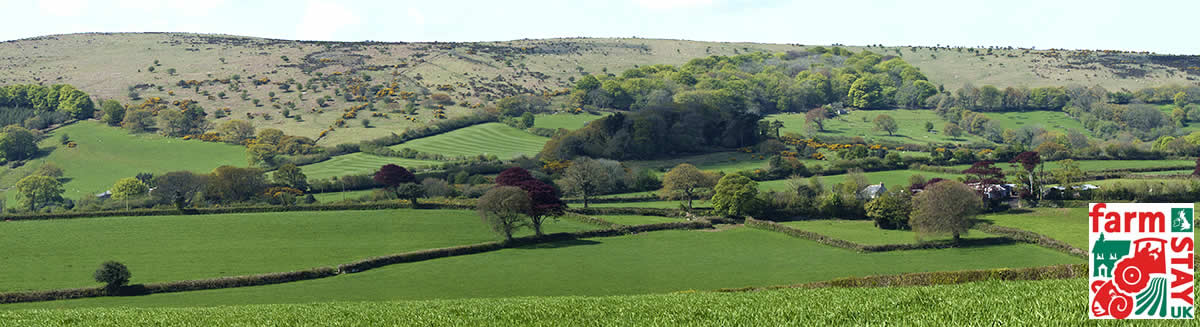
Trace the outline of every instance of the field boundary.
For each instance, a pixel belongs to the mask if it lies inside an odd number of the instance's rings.
[[[989,233],[1003,235],[1020,241],[1034,244],[1071,255],[1079,258],[1088,259],[1089,255],[1084,251],[1069,244],[1042,234],[1011,227],[999,226],[989,223],[985,223],[981,222],[976,224],[974,228]]]
[[[747,227],[782,233],[790,236],[814,241],[826,245],[864,253],[932,249],[937,249],[1015,244],[1021,240],[1008,237],[992,237],[976,239],[964,239],[957,243],[949,240],[915,243],[867,245],[832,237],[822,234],[786,226],[772,221],[760,220],[747,217],[745,223]]]
[[[0,215],[0,220],[14,221],[35,220],[68,219],[138,216],[164,216],[248,213],[288,212],[297,211],[334,211],[367,210],[414,209],[410,204],[395,202],[376,202],[361,204],[331,204],[311,205],[277,206],[219,207],[221,208],[192,208],[181,211],[176,209],[142,209],[60,213],[25,215]],[[474,205],[460,204],[428,203],[421,203],[416,210],[441,209],[475,209]]]
[[[747,292],[796,288],[825,288],[836,287],[841,288],[874,287],[925,286],[959,284],[984,281],[1023,281],[1078,278],[1086,277],[1088,273],[1088,264],[1065,264],[1058,265],[1022,268],[999,268],[993,269],[929,272],[842,278],[818,282],[762,287],[728,288],[714,290],[714,292]]]
[[[318,267],[310,269],[290,272],[267,273],[261,274],[166,282],[127,285],[112,291],[102,287],[63,289],[40,291],[27,291],[4,293],[0,293],[0,304],[5,303],[40,302],[58,300],[111,296],[130,296],[217,289],[267,285],[332,277],[338,275],[338,271],[331,267]]]

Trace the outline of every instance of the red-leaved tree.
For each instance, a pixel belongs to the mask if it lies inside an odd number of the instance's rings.
[[[554,187],[533,177],[527,170],[519,167],[513,167],[501,172],[494,181],[500,186],[515,186],[527,192],[531,201],[530,210],[525,214],[530,217],[530,222],[535,231],[536,235],[543,236],[542,225],[546,218],[561,216],[565,213],[566,204],[561,200],[557,191]]]
[[[381,167],[373,176],[374,181],[382,184],[393,192],[396,193],[397,197],[402,197],[399,191],[399,186],[405,183],[415,183],[416,180],[415,175],[405,168],[394,164],[388,164]]]

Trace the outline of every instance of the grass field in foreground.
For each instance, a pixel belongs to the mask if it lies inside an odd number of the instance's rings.
[[[442,163],[437,161],[411,159],[395,157],[384,157],[359,152],[332,157],[328,160],[300,167],[309,179],[321,179],[336,176],[370,174],[377,172],[381,166],[388,164],[396,164],[411,169],[436,165]]]
[[[1080,207],[1076,208],[1038,208],[1030,210],[1015,210],[1011,212],[977,216],[980,220],[988,220],[997,225],[1017,228],[1042,234],[1067,243],[1075,247],[1085,250],[1089,249],[1088,238],[1088,221],[1087,208]]]
[[[441,134],[414,140],[390,147],[396,150],[411,148],[421,152],[441,154],[451,156],[472,156],[482,154],[495,155],[502,159],[510,159],[518,155],[524,155],[533,156],[540,152],[548,138],[539,136],[499,123],[488,123],[466,127]]]
[[[90,306],[197,306],[338,301],[366,301],[451,298],[583,295],[622,295],[751,286],[763,286],[818,281],[842,277],[929,271],[1040,266],[1084,261],[1055,251],[1029,244],[933,250],[900,251],[864,254],[824,245],[774,232],[745,228],[735,228],[723,231],[659,231],[616,237],[576,240],[389,266],[361,273],[316,280],[266,286],[114,298],[97,298],[2,306],[12,308],[44,308]]]
[[[0,222],[0,248],[6,249],[0,255],[0,291],[96,286],[90,275],[104,260],[116,260],[126,264],[133,273],[132,283],[142,283],[289,271],[320,266],[331,266],[369,257],[415,250],[485,242],[499,239],[479,219],[475,212],[467,210],[400,210],[296,212],[70,219],[60,220]],[[546,226],[548,232],[585,230],[597,227],[567,220],[560,220]]]
[[[61,167],[69,180],[65,182],[63,197],[76,200],[85,195],[94,195],[109,189],[119,178],[132,177],[141,172],[160,173],[183,170],[206,173],[222,165],[246,166],[245,148],[229,144],[204,142],[197,140],[185,141],[181,139],[165,137],[150,133],[140,134],[130,134],[124,129],[108,126],[92,121],[82,121],[55,130],[45,139],[39,143],[39,148],[52,150],[48,155],[31,160],[18,169],[0,168],[0,188],[10,188],[19,180],[49,161]],[[5,192],[7,196],[7,207],[19,206],[17,192]],[[78,145],[73,149],[59,143],[60,136],[65,134]]]
[[[916,233],[910,230],[886,230],[875,227],[873,221],[869,220],[807,220],[805,221],[798,221],[782,222],[781,224],[791,227],[861,244],[869,245],[917,243]],[[963,235],[963,239],[973,239],[991,237],[996,236],[972,229],[967,235]],[[925,239],[926,241],[933,240],[950,239],[949,235],[939,237],[930,237]]]
[[[586,113],[577,114],[563,113],[555,113],[553,114],[540,114],[536,115],[535,120],[534,127],[553,129],[565,128],[563,129],[573,130],[581,128],[591,121],[604,117],[601,115],[594,115]]]
[[[343,325],[381,326],[387,325],[442,326],[567,326],[600,325],[652,326],[663,325],[784,326],[869,325],[957,326],[990,325],[1035,326],[1099,324],[1087,319],[1087,279],[1082,279],[1033,281],[992,281],[953,285],[915,287],[790,289],[756,292],[722,293],[711,292],[595,297],[578,296],[378,302],[353,302],[173,308],[95,308],[60,310],[26,310],[0,311],[0,321],[17,326],[59,325],[116,326],[141,325],[214,326],[257,325],[267,321],[280,326]],[[1112,325],[1177,326],[1192,325],[1191,321],[1146,320]]]

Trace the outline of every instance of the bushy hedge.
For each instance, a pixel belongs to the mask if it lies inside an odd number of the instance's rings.
[[[410,203],[389,202],[338,204],[301,205],[291,206],[263,206],[229,207],[189,209],[181,211],[174,209],[143,209],[85,212],[73,212],[25,215],[6,215],[0,216],[0,220],[37,220],[83,218],[129,216],[150,216],[216,214],[239,213],[283,212],[298,211],[332,211],[355,210],[375,210],[411,208]],[[459,204],[421,203],[421,209],[474,209],[473,205]]]
[[[602,203],[613,203],[636,202],[643,202],[660,201],[659,197],[651,195],[647,196],[640,196],[618,197],[590,198],[588,200],[589,204]],[[583,202],[582,198],[565,198],[564,201],[570,203],[581,203]]]
[[[682,212],[676,209],[646,208],[593,208],[568,208],[567,211],[574,213],[586,215],[633,215],[656,216],[663,216],[667,217],[676,216],[680,216]]]
[[[827,236],[822,234],[796,229],[770,221],[758,220],[753,218],[747,217],[745,221],[745,226],[747,227],[783,233],[791,236],[810,240],[827,245],[857,251],[862,251],[862,245],[856,243]]]
[[[107,292],[104,287],[4,293],[0,293],[0,303],[34,302],[108,296],[124,296],[147,295],[151,294],[254,286],[276,284],[336,276],[339,272],[331,267],[319,267],[300,271],[214,278],[210,279],[192,280],[122,286],[114,293]]]
[[[905,274],[842,278],[826,281],[790,285],[762,287],[727,288],[715,290],[719,292],[742,292],[791,288],[862,287],[888,287],[945,285],[994,280],[1003,281],[1019,281],[1078,278],[1087,276],[1088,270],[1087,264],[1065,264],[1061,265],[1021,268],[1004,268],[975,270],[910,273]]]
[[[1035,244],[1062,252],[1067,254],[1085,259],[1089,257],[1085,251],[1053,238],[1041,234],[1014,228],[1000,226],[984,223],[978,223],[974,228],[988,233],[1002,235],[1021,241]]]

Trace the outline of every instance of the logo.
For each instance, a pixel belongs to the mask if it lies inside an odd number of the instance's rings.
[[[1194,226],[1193,204],[1091,203],[1089,207],[1089,240],[1091,256],[1089,260],[1089,317],[1093,319],[1194,319],[1193,293],[1194,277]]]

